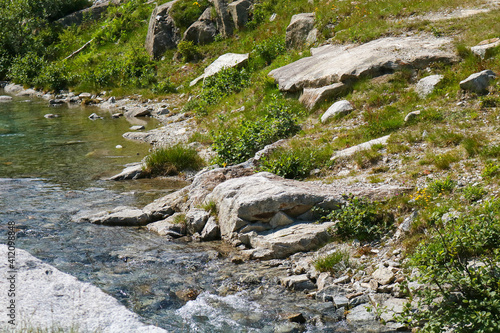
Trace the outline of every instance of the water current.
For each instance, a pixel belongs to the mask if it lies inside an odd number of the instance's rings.
[[[144,322],[157,325],[173,332],[272,332],[284,322],[281,316],[285,313],[301,312],[310,318],[325,311],[325,305],[306,298],[304,294],[288,292],[278,285],[276,277],[286,275],[286,267],[272,267],[264,263],[232,264],[226,255],[228,250],[222,243],[182,243],[169,241],[142,228],[124,227],[110,227],[72,222],[72,216],[84,210],[108,210],[120,205],[141,206],[184,185],[165,180],[140,180],[120,182],[105,181],[104,178],[120,171],[126,163],[139,161],[150,148],[146,145],[127,141],[120,136],[132,125],[125,119],[113,119],[109,113],[88,107],[49,107],[47,101],[14,97],[12,102],[0,103],[0,233],[6,235],[7,221],[14,221],[19,230],[16,246],[63,271],[95,285],[119,300],[124,305],[144,318]],[[176,293],[190,290],[200,294],[196,299],[188,302],[178,297]],[[141,120],[148,130],[160,125],[153,120]],[[105,119],[91,121],[87,116],[95,111]],[[58,114],[58,118],[44,118],[47,113]],[[324,331],[310,326],[308,332]]]

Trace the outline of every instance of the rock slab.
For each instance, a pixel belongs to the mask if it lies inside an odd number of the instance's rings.
[[[200,76],[191,82],[189,86],[194,86],[200,81],[206,78],[214,75],[221,71],[222,69],[226,68],[239,67],[244,66],[247,62],[249,57],[248,53],[244,54],[228,53],[223,55],[222,55],[211,64],[204,70],[204,74]]]
[[[350,102],[346,100],[342,100],[336,102],[330,106],[326,112],[322,115],[321,120],[322,123],[325,123],[336,116],[341,115],[346,115],[350,113],[354,110],[354,108]]]
[[[318,88],[338,82],[348,83],[363,76],[371,77],[404,68],[424,68],[432,63],[441,61],[446,62],[453,62],[459,60],[453,49],[452,38],[438,38],[426,35],[406,37],[389,37],[378,39],[362,45],[327,45],[311,51],[312,56],[304,58],[280,68],[273,70],[269,74],[279,86],[280,91],[295,92],[308,88]]]
[[[98,288],[88,283],[81,282],[71,275],[64,273],[34,257],[24,250],[16,249],[16,263],[17,267],[16,282],[16,314],[17,328],[19,332],[30,329],[36,331],[49,331],[56,327],[68,332],[76,327],[82,332],[132,333],[136,332],[151,333],[162,333],[167,331],[161,328],[140,323],[141,318],[127,309],[115,299]],[[0,263],[0,270],[5,278],[0,279],[0,288],[8,290],[7,282],[8,262],[5,260]],[[5,307],[1,308],[0,327],[8,328],[8,318]],[[6,259],[8,250],[6,245],[0,245],[0,255]]]

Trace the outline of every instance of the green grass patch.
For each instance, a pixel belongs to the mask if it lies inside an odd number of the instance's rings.
[[[163,147],[155,149],[154,151],[145,158],[145,171],[152,176],[168,176],[175,175],[184,170],[198,170],[204,165],[204,161],[199,156],[195,149],[191,148],[188,148],[181,144],[170,147]]]
[[[342,273],[351,266],[349,253],[347,251],[343,251],[337,250],[327,255],[320,257],[314,261],[313,265],[317,271],[322,272],[329,272],[333,274]]]

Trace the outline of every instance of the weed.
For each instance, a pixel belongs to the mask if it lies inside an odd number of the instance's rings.
[[[157,148],[149,155],[145,158],[145,171],[152,176],[173,175],[178,174],[180,171],[189,169],[194,170],[200,169],[204,164],[203,160],[199,157],[197,151],[191,148],[187,148],[181,144],[177,144],[177,145],[170,147]]]
[[[218,211],[216,202],[212,200],[211,200],[201,205],[201,208],[210,213],[210,215],[215,216],[217,216],[217,213]]]
[[[353,160],[360,169],[369,167],[370,166],[378,161],[379,161],[382,156],[382,154],[378,152],[378,147],[374,146],[373,146],[369,149],[361,150],[357,152],[353,155]]]
[[[500,176],[500,165],[497,163],[492,162],[488,162],[485,166],[481,175],[486,178],[493,178],[498,176],[499,174]]]
[[[428,188],[430,194],[433,195],[438,195],[447,193],[451,193],[456,186],[456,182],[454,181],[449,177],[446,178],[442,180],[436,180],[429,184],[427,188]]]
[[[394,216],[390,213],[382,210],[380,204],[376,202],[369,202],[363,199],[350,195],[346,197],[346,202],[338,209],[332,211],[321,220],[326,220],[337,221],[333,228],[336,235],[343,239],[351,239],[355,238],[361,241],[369,241],[380,238],[393,228]]]
[[[344,272],[348,268],[351,266],[350,261],[350,254],[346,251],[341,251],[337,250],[325,256],[319,258],[314,261],[314,268],[320,272],[329,272],[333,274],[336,274],[340,272]]]
[[[477,135],[472,135],[468,137],[464,138],[461,144],[464,148],[466,150],[467,154],[469,157],[473,157],[481,152],[482,147],[484,146],[485,138],[481,135],[475,134]]]
[[[487,191],[480,185],[470,184],[465,187],[464,187],[462,191],[464,197],[467,202],[472,203],[481,199],[487,194]]]
[[[189,0],[178,0],[173,4],[171,9],[170,14],[174,21],[176,26],[182,30],[186,29],[198,19],[204,11],[205,9],[209,7],[209,2],[206,0],[195,0],[197,1]]]
[[[168,78],[164,80],[155,84],[151,89],[154,94],[159,94],[157,95],[171,93],[175,93],[177,90],[173,83]]]
[[[196,45],[191,41],[189,41],[183,40],[178,43],[177,48],[178,51],[182,58],[183,62],[187,62],[196,60],[201,57],[200,51],[198,46]]]
[[[255,44],[254,49],[255,53],[261,58],[265,61],[266,65],[268,65],[278,56],[282,54],[286,51],[285,41],[283,37],[277,36],[265,40],[261,43]]]
[[[172,223],[175,224],[181,224],[185,225],[187,223],[186,216],[185,214],[176,214],[172,220]]]

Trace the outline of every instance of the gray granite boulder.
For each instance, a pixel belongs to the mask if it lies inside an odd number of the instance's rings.
[[[135,226],[144,225],[150,222],[150,219],[147,214],[143,212],[143,210],[131,207],[124,206],[120,206],[110,211],[106,211],[80,216],[76,218],[76,222],[88,222],[96,224],[119,226]]]
[[[480,72],[472,74],[466,79],[460,82],[461,89],[473,92],[480,94],[484,94],[488,92],[488,88],[490,84],[490,82],[496,78],[496,74],[490,70],[485,70]]]
[[[304,106],[310,110],[317,106],[317,105],[321,103],[329,100],[345,93],[347,86],[343,83],[339,83],[341,82],[318,88],[305,88],[299,100]]]
[[[199,81],[203,80],[208,77],[212,76],[216,74],[225,68],[240,67],[244,66],[247,62],[249,57],[248,53],[244,54],[228,53],[223,55],[222,55],[213,62],[204,70],[204,74],[200,76],[191,82],[190,86],[196,85]]]
[[[215,187],[212,193],[207,196],[207,200],[213,200],[217,205],[222,238],[231,238],[232,234],[251,224],[260,223],[270,229],[272,228],[270,222],[278,212],[282,212],[289,216],[294,218],[308,211],[314,206],[318,206],[333,209],[341,203],[341,193],[327,192],[318,185],[297,181],[284,179],[267,172],[262,172],[251,176],[232,179],[226,181]]]
[[[145,176],[145,172],[143,171],[144,165],[141,163],[132,163],[134,164],[127,165],[125,169],[121,172],[120,173],[109,178],[108,180],[120,180],[137,179],[142,178]]]
[[[248,21],[250,8],[252,4],[249,0],[238,0],[237,1],[231,2],[228,6],[228,10],[232,17],[233,18],[234,26],[239,29],[245,26]]]
[[[229,12],[227,2],[224,0],[214,0],[213,2],[215,10],[217,14],[217,29],[222,37],[226,38],[232,35],[234,30],[234,24],[232,16]]]
[[[424,78],[420,80],[419,81],[416,86],[416,91],[420,98],[424,98],[431,94],[434,90],[436,85],[443,79],[443,75],[432,75]]]
[[[70,332],[77,328],[79,332],[140,333],[162,333],[167,331],[161,328],[142,323],[140,317],[129,310],[112,297],[91,284],[82,282],[70,275],[62,272],[36,258],[22,249],[16,249],[16,263],[17,267],[15,304],[16,308],[16,332],[41,331],[51,331],[55,328]],[[9,318],[4,308],[0,320],[0,327],[7,328]],[[3,260],[0,264],[0,270],[6,274],[9,269],[7,260]],[[0,245],[0,254],[3,258],[7,258],[7,245]],[[3,298],[7,302],[7,292]]]
[[[322,123],[325,123],[336,116],[341,115],[346,115],[350,113],[354,110],[354,108],[350,102],[346,100],[342,100],[336,102],[330,106],[326,112],[322,115],[321,120]]]
[[[478,56],[483,59],[487,57],[488,57],[488,53],[494,48],[500,46],[500,38],[492,38],[494,39],[489,39],[481,42],[477,45],[473,47],[471,47],[471,51]]]
[[[454,50],[451,38],[438,38],[427,35],[418,35],[409,37],[386,37],[360,45],[328,45],[311,50],[312,56],[304,58],[270,72],[269,75],[274,78],[281,91],[293,92],[300,91],[306,88],[318,88],[338,82],[349,83],[363,76],[371,77],[403,68],[425,68],[430,64],[438,61],[453,62],[458,60]]]
[[[150,20],[145,45],[146,50],[148,54],[155,58],[160,58],[166,50],[176,48],[177,45],[181,38],[180,31],[176,26],[174,21],[169,14],[172,7],[176,0],[157,6],[153,11]]]
[[[217,30],[215,25],[211,18],[211,9],[209,6],[204,12],[197,21],[192,24],[185,32],[183,36],[183,40],[191,41],[196,44],[200,44],[201,45],[210,43],[214,41],[217,34]]]
[[[302,13],[293,15],[290,23],[286,30],[286,47],[290,49],[293,48],[299,48],[305,45],[307,39],[309,34],[314,28],[315,17],[314,13]]]

